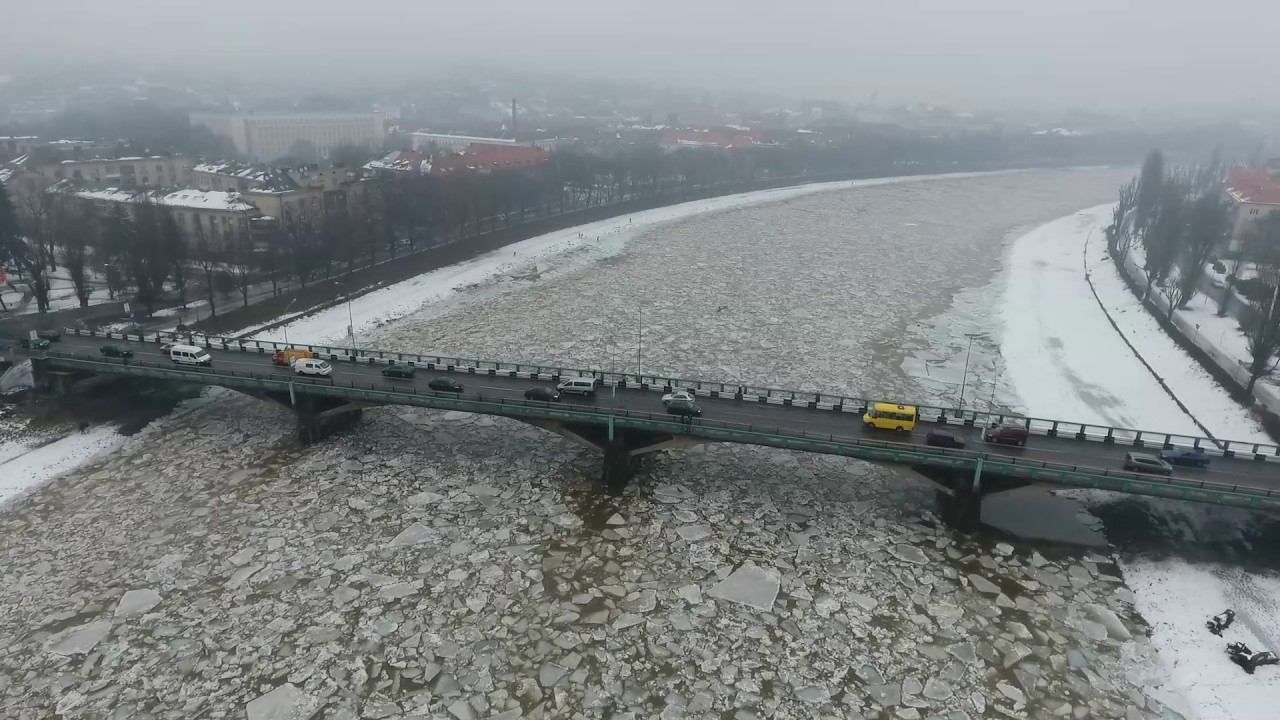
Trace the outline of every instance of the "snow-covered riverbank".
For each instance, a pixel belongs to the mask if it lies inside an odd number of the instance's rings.
[[[1249,412],[1170,339],[1126,287],[1104,251],[1103,230],[1111,220],[1110,203],[1074,213],[1041,226],[1014,241],[1007,258],[1008,282],[1002,314],[1004,325],[1002,348],[1010,379],[1024,408],[1042,415],[1200,435],[1200,429],[1157,382],[1157,374],[1195,417],[1220,438],[1273,443]],[[1270,666],[1249,677],[1227,660],[1225,642],[1242,640],[1257,650],[1275,650],[1280,639],[1276,594],[1280,579],[1223,565],[1129,556],[1119,559],[1137,607],[1152,628],[1152,639],[1176,689],[1203,720],[1253,720],[1274,715],[1274,700],[1280,696],[1280,669]],[[1203,622],[1228,607],[1235,608],[1245,622],[1220,639],[1208,633]],[[1194,506],[1154,501],[1164,516],[1199,512]],[[1186,518],[1173,524],[1196,524]],[[1092,496],[1088,502],[1110,502]]]

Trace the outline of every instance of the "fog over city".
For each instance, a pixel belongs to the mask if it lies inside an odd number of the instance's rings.
[[[726,90],[763,91],[857,100],[874,97],[886,102],[937,102],[985,108],[1074,105],[1115,110],[1220,103],[1268,106],[1255,92],[1261,79],[1280,77],[1273,32],[1280,23],[1280,4],[1263,0],[1230,0],[1210,5],[1184,0],[1025,2],[1018,0],[920,1],[895,3],[730,1],[611,3],[577,0],[454,3],[383,0],[358,5],[298,0],[199,2],[192,0],[51,0],[7,2],[0,37],[0,70],[68,62],[136,61],[142,67],[199,69],[208,73],[253,71],[277,79],[304,79],[313,84],[383,83],[421,76],[452,65],[473,63],[573,75],[605,76]]]

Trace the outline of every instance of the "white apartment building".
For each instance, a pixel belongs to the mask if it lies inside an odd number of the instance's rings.
[[[278,113],[244,114],[194,113],[190,116],[191,123],[207,127],[213,132],[230,138],[238,151],[259,162],[268,162],[297,153],[301,147],[312,146],[320,158],[327,158],[334,148],[344,145],[354,145],[376,150],[382,147],[385,135],[383,115],[379,112],[365,113],[331,113]]]

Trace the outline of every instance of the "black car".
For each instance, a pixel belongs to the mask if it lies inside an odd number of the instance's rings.
[[[463,386],[451,378],[437,377],[429,381],[428,386],[430,389],[442,392],[463,393]]]
[[[39,338],[36,339],[24,338],[19,339],[19,347],[23,349],[38,350],[48,349],[50,346],[50,340]]]
[[[416,367],[405,365],[390,365],[382,369],[381,373],[384,377],[402,379],[408,379],[412,380],[415,376],[416,372]]]
[[[694,401],[687,399],[671,399],[666,406],[666,410],[668,414],[677,415],[688,418],[699,416],[703,413],[701,409]]]
[[[111,345],[105,345],[100,348],[100,354],[105,357],[127,359],[131,359],[134,354],[131,350],[121,348]]]
[[[926,435],[925,444],[929,446],[948,448],[963,449],[966,443],[951,433],[938,430],[930,430]]]
[[[57,330],[37,330],[36,333],[37,337],[52,342],[59,342],[62,336],[61,332]]]
[[[524,395],[525,399],[529,400],[545,402],[556,402],[560,400],[560,394],[554,389],[540,386],[531,388],[525,391]]]

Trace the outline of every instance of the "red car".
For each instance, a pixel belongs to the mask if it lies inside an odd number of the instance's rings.
[[[1024,426],[1008,424],[999,424],[986,429],[983,434],[984,442],[1025,446],[1029,435],[1028,431]]]

